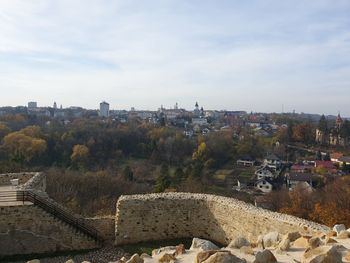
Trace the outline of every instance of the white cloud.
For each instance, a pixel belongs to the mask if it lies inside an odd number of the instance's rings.
[[[350,62],[349,2],[345,1],[274,1],[255,1],[250,4],[240,1],[223,1],[217,4],[210,1],[122,1],[106,0],[102,1],[70,0],[59,1],[33,0],[1,0],[0,5],[0,88],[3,94],[0,99],[0,104],[24,104],[29,98],[51,106],[53,100],[61,101],[66,105],[80,105],[94,108],[102,98],[119,107],[156,108],[161,104],[172,105],[176,102],[192,108],[193,101],[199,100],[207,108],[243,109],[265,111],[280,111],[280,104],[293,104],[297,111],[321,112],[324,108],[319,103],[326,102],[328,113],[336,113],[339,109],[350,116],[344,97],[350,84],[349,66]],[[311,98],[302,94],[313,94]]]

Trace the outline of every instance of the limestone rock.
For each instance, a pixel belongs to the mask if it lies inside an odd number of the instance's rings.
[[[344,258],[345,260],[350,261],[350,250],[348,250],[348,251]]]
[[[158,255],[163,252],[170,250],[174,250],[177,248],[174,246],[166,246],[168,247],[163,247],[161,248],[152,250],[152,256]]]
[[[120,258],[117,262],[116,260],[117,263],[122,263],[127,261],[126,257],[124,257]]]
[[[240,252],[246,254],[254,255],[254,252],[251,246],[243,246],[240,248]]]
[[[277,245],[281,239],[281,235],[276,231],[272,232],[270,232],[267,234],[263,236],[263,243],[265,247],[271,247]]]
[[[310,238],[303,236],[294,241],[293,245],[294,247],[303,248],[308,248],[309,246],[309,242],[308,242]]]
[[[341,254],[337,251],[336,247],[332,246],[321,246],[314,249],[310,249],[306,250],[303,256],[302,263],[342,263],[342,258]]]
[[[138,254],[134,254],[128,261],[125,262],[127,263],[143,263],[144,261]]]
[[[333,231],[335,231],[338,235],[342,230],[346,230],[346,228],[344,224],[337,224],[333,227]]]
[[[332,230],[333,231],[329,231],[326,235],[326,236],[331,237],[336,237],[337,236],[337,232]]]
[[[313,237],[309,239],[308,242],[310,248],[313,249],[320,246],[322,243],[320,239],[321,238],[315,237]]]
[[[235,238],[233,241],[232,240],[228,246],[228,248],[238,248],[238,249],[244,246],[249,246],[250,244],[248,240],[246,238],[242,237],[237,237],[239,238]]]
[[[344,230],[340,231],[340,232],[337,236],[337,238],[341,239],[345,239],[349,238],[350,234],[350,232],[347,231],[347,230]]]
[[[27,263],[40,263],[40,260],[36,259],[32,259],[34,260],[27,261]]]
[[[290,246],[290,241],[287,235],[285,235],[282,239],[280,243],[278,245],[278,249],[282,251],[286,251],[289,250]]]
[[[147,258],[153,258],[151,256],[146,253],[142,253],[140,256],[140,258],[144,259]]]
[[[201,249],[205,251],[206,250],[217,250],[220,248],[218,247],[210,241],[198,238],[194,238],[192,241],[191,250],[194,249]]]
[[[263,235],[259,235],[256,243],[256,247],[263,249],[265,249],[263,242]]]
[[[338,242],[334,239],[330,237],[326,237],[324,243],[327,244],[331,244],[336,243]]]
[[[197,254],[195,258],[195,263],[200,263],[204,261],[209,258],[209,257],[217,252],[217,250],[209,250],[205,251],[201,251],[198,253]]]
[[[301,235],[299,232],[289,232],[284,236],[288,236],[286,237],[291,241],[289,242],[293,242],[302,236]]]
[[[205,263],[246,263],[246,261],[245,259],[241,259],[233,255],[228,251],[217,251],[216,253],[212,255],[204,261],[202,262]]]
[[[89,261],[84,261],[81,263],[92,263]]]
[[[269,250],[266,249],[261,252],[257,252],[255,259],[253,263],[273,263],[277,262],[277,260],[273,254],[270,250]]]
[[[167,263],[174,262],[176,261],[176,257],[175,256],[171,254],[165,253],[158,261],[158,262],[163,263]]]
[[[175,256],[176,254],[176,256],[181,255],[186,253],[185,246],[182,244],[178,244],[180,245],[176,246]]]
[[[76,262],[72,259],[70,259],[65,262],[66,263],[74,263]]]

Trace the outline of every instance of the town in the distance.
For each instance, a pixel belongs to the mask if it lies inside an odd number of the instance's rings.
[[[44,130],[54,123],[64,126],[74,126],[74,122],[85,120],[107,123],[113,123],[126,126],[134,123],[156,127],[164,127],[189,140],[198,144],[198,149],[188,155],[193,159],[202,159],[201,174],[205,168],[206,173],[210,173],[209,180],[217,189],[228,188],[234,191],[246,192],[256,197],[255,201],[258,205],[269,206],[262,194],[283,188],[292,189],[296,187],[301,187],[306,191],[312,191],[316,188],[322,188],[333,177],[339,177],[350,173],[350,121],[340,116],[329,116],[301,113],[249,113],[242,111],[206,110],[196,102],[192,110],[186,110],[179,107],[177,103],[171,108],[160,107],[157,111],[137,110],[133,107],[129,110],[111,110],[109,103],[102,101],[99,106],[99,110],[91,110],[78,107],[63,108],[55,102],[52,107],[38,107],[36,102],[29,102],[27,107],[4,107],[0,108],[1,123],[5,123],[11,115],[26,118],[28,124],[37,125]],[[222,143],[205,139],[215,133],[231,135],[235,146],[234,150],[223,147],[224,154],[213,145]],[[169,166],[178,165],[181,161],[171,159],[173,149],[167,149],[164,154],[169,157],[158,156],[161,162]],[[175,185],[162,178],[158,190],[165,190]],[[173,148],[165,143],[165,147]],[[163,154],[157,149],[158,154]]]

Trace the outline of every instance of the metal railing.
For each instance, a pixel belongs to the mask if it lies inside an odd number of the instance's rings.
[[[17,191],[0,191],[0,203],[9,203],[9,206],[13,202],[23,202],[23,204],[26,202],[30,202],[37,206],[66,223],[100,243],[103,241],[99,236],[97,230],[93,227],[85,223],[83,219],[78,218],[71,213],[61,208],[61,207],[37,194],[32,191],[28,190],[21,190]]]

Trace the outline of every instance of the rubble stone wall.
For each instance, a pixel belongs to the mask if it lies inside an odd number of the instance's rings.
[[[78,232],[70,226],[38,207],[31,205],[24,205],[22,206],[0,206],[0,257],[4,256],[25,254],[48,253],[62,251],[77,250],[92,249],[98,247],[98,245],[94,240],[82,233]]]
[[[121,196],[117,202],[115,242],[118,245],[150,241],[183,238],[202,237],[223,244],[229,243],[229,241],[238,236],[243,236],[252,241],[256,240],[258,235],[273,231],[284,233],[291,231],[309,232],[328,231],[328,227],[299,218],[262,209],[235,199],[211,195],[202,194],[180,193],[165,193],[157,194]]]
[[[7,186],[11,185],[11,180],[14,179],[19,179],[19,185],[24,184],[36,174],[34,173],[8,173],[4,174],[0,174],[0,186]]]
[[[109,242],[113,242],[115,237],[115,217],[113,216],[102,216],[104,217],[85,218],[85,221],[90,225],[94,227],[98,232],[100,236],[101,237],[102,237],[104,241]]]

